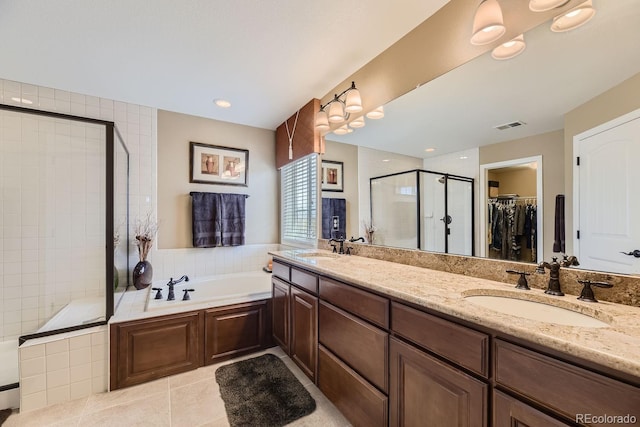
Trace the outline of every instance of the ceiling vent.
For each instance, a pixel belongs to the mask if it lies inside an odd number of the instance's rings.
[[[501,130],[505,130],[511,128],[517,127],[519,126],[526,125],[526,123],[521,121],[516,121],[510,123],[494,126],[495,129]]]

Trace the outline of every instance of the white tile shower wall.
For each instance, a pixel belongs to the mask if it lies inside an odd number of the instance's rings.
[[[107,369],[108,354],[107,339],[107,326],[103,326],[82,331],[57,336],[25,343],[19,350],[20,380],[20,412],[26,412],[54,404],[89,396],[89,395],[106,391],[108,382]]]
[[[87,257],[86,251],[80,250],[80,242],[93,241],[104,249],[104,242],[86,232],[100,217],[102,200],[91,194],[86,195],[82,192],[92,175],[103,177],[105,173],[94,170],[103,167],[100,161],[90,168],[71,168],[74,156],[89,156],[86,142],[98,137],[94,129],[68,125],[52,120],[18,119],[16,114],[3,114],[0,119],[2,160],[0,164],[0,242],[0,294],[3,312],[0,318],[0,339],[5,340],[36,331],[48,317],[74,298],[104,293],[104,277],[96,287],[94,280],[88,289],[84,285],[89,271],[100,271],[105,252]],[[114,121],[130,152],[130,216],[135,218],[155,209],[156,110],[151,108],[12,81],[0,79],[0,103]],[[34,160],[41,153],[51,154],[57,167],[42,172],[44,157]],[[130,246],[130,266],[137,262],[136,247]],[[69,193],[59,181],[64,179],[74,183]],[[46,215],[42,208],[46,205],[56,207]],[[53,230],[64,237],[52,239]],[[22,139],[27,148],[17,146]],[[123,199],[124,194],[117,194],[116,198]]]

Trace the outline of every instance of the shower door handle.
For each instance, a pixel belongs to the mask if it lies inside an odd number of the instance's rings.
[[[451,215],[446,215],[446,216],[440,219],[440,220],[444,222],[448,225],[452,223],[452,219]]]

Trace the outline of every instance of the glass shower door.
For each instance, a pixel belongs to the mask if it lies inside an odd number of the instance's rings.
[[[418,225],[417,218],[418,200],[417,175],[415,171],[402,173],[371,179],[371,217],[376,230],[374,234],[374,244],[403,248],[418,248]]]
[[[448,227],[448,244],[447,252],[453,254],[472,256],[473,244],[473,183],[468,181],[460,180],[450,176],[447,181],[447,217],[449,222]]]

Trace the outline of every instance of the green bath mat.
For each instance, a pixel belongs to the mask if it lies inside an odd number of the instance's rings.
[[[316,407],[316,402],[288,368],[276,355],[266,354],[258,357],[241,361],[218,368],[215,373],[216,380],[220,387],[221,396],[224,401],[229,423],[232,427],[247,426],[282,426],[313,412]]]

